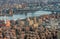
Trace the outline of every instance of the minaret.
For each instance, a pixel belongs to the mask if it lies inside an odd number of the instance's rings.
[[[11,8],[9,11],[9,15],[12,15],[13,14],[13,10]]]
[[[0,5],[0,12],[2,15],[2,9]]]

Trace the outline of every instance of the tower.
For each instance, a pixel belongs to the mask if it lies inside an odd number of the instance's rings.
[[[13,14],[13,10],[11,8],[9,11],[9,15],[12,15]]]

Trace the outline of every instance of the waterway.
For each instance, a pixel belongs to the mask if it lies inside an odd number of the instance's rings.
[[[0,16],[0,20],[8,20],[6,19],[11,20],[15,20],[20,19],[24,19],[28,17],[38,16],[46,14],[51,14],[51,12],[47,11],[37,11],[33,13],[27,13],[27,15],[23,14],[15,14],[12,16]]]

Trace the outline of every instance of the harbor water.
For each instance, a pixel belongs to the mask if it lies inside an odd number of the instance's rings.
[[[12,16],[0,16],[0,20],[8,20],[6,19],[11,20],[15,20],[20,19],[24,19],[28,17],[38,16],[47,14],[51,14],[51,12],[47,11],[37,11],[33,13],[27,13],[27,15],[23,14],[15,14]]]

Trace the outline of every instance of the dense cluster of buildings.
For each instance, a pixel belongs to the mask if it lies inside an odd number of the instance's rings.
[[[2,20],[0,20],[1,24],[0,22],[0,39],[58,39],[57,34],[57,30],[59,26],[59,22],[60,18],[59,20],[60,16],[59,14],[50,14],[48,15],[43,15],[39,17],[31,17],[24,19],[13,20],[9,20],[7,19],[6,21]]]
[[[45,6],[49,7],[49,4],[51,7],[51,5],[55,7],[55,3],[59,8],[60,2],[59,4],[60,0],[0,0],[0,6],[2,9],[5,8],[15,8],[13,7],[18,8],[16,7],[21,8],[22,4],[26,6],[26,7],[29,6],[29,7],[33,5],[34,8],[34,4],[36,7],[37,5],[41,7],[47,7]]]
[[[7,19],[7,20],[0,20],[0,39],[58,39],[58,35],[57,34],[58,34],[58,29],[60,29],[60,13],[53,13],[48,15],[42,15],[37,17],[29,17],[25,19],[18,19],[18,20],[9,20]],[[56,9],[55,4],[52,5],[50,5],[46,3],[47,2],[47,0],[45,2],[42,2],[40,3],[41,0],[37,0],[37,2],[36,2],[36,0],[33,1],[33,0],[9,0],[7,1],[7,0],[5,1],[6,3],[5,4],[2,4],[2,2],[5,3],[3,2],[4,0],[3,1],[2,0],[0,0],[1,5],[0,6],[2,5],[2,7],[0,7],[0,16],[2,13],[5,15],[8,14],[12,15],[14,13],[14,10],[17,11],[18,14],[18,11],[16,10],[15,9],[28,9],[28,8],[31,9],[31,8],[34,8],[34,7],[37,8],[37,7],[40,7],[42,9],[43,8],[45,11],[46,9],[48,10],[48,9],[55,10]],[[27,3],[27,2],[32,2],[32,3]],[[22,3],[20,3],[21,1]],[[14,10],[12,10],[14,8]],[[50,0],[53,1],[53,0]],[[36,3],[39,2],[39,3]],[[33,2],[35,2],[33,3]],[[11,4],[11,3],[13,3]],[[52,8],[53,7],[53,9]],[[13,5],[12,5],[13,4]],[[60,7],[60,6],[59,6]],[[45,8],[46,8],[46,9]],[[21,12],[21,11],[20,11]],[[4,13],[3,12],[4,12]]]
[[[55,11],[60,12],[60,1],[58,0],[57,1],[53,0],[49,1],[50,0],[46,0],[46,2],[42,0],[37,0],[37,3],[36,0],[7,0],[9,1],[6,0],[6,3],[4,3],[5,1],[0,0],[2,2],[0,6],[0,13],[5,13],[5,14],[9,12],[9,9],[13,9],[13,13],[18,10],[21,9],[26,10],[27,8],[27,10],[30,9],[35,9],[39,8],[39,10],[45,11],[43,10],[51,11]],[[12,5],[11,3],[12,1]],[[16,2],[16,3],[15,4],[15,2]],[[19,2],[19,3],[18,4],[18,2]],[[20,2],[21,2],[21,3],[20,4]],[[2,3],[3,3],[3,4],[2,5]],[[25,12],[26,12],[27,11],[25,11]],[[19,13],[20,13],[20,12],[19,11]]]

